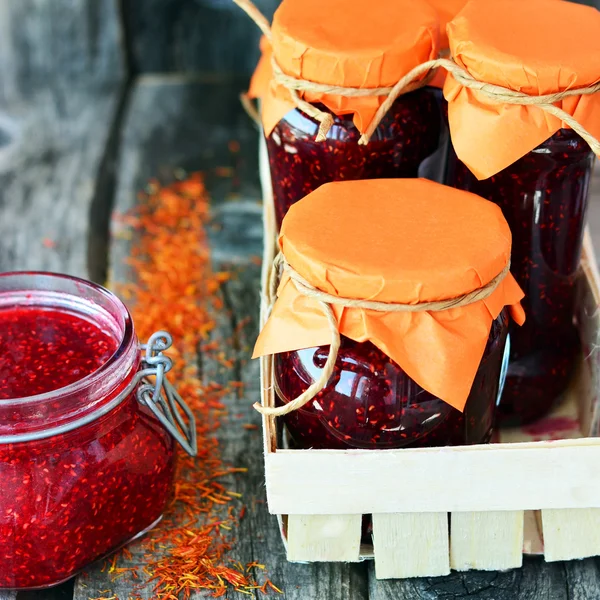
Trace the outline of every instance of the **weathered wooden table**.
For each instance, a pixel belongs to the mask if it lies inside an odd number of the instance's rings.
[[[208,363],[203,364],[205,375],[245,381],[246,397],[225,399],[233,414],[257,425],[261,422],[251,406],[258,398],[258,363],[246,359],[257,330],[259,268],[254,257],[261,255],[262,233],[257,163],[257,132],[241,108],[237,97],[247,81],[227,77],[149,76],[127,81],[120,61],[98,46],[81,42],[78,70],[97,69],[94,81],[78,87],[71,80],[25,95],[4,86],[0,101],[0,271],[30,269],[64,272],[98,281],[126,282],[133,276],[123,262],[129,248],[127,239],[109,236],[111,211],[126,211],[138,201],[136,193],[152,176],[169,182],[177,169],[205,171],[212,202],[213,221],[219,226],[210,228],[211,255],[217,269],[235,269],[239,276],[223,284],[221,292],[232,317],[221,316],[215,336],[225,340],[234,335],[237,360],[231,373],[219,371]],[[397,581],[376,581],[372,564],[291,564],[286,561],[275,517],[269,515],[265,504],[260,430],[242,429],[233,417],[218,431],[225,459],[248,469],[248,473],[235,479],[235,490],[244,494],[249,514],[242,522],[233,557],[245,563],[256,560],[266,564],[271,580],[283,590],[287,600],[443,600],[466,598],[477,600],[595,600],[600,599],[600,559],[548,564],[539,558],[526,558],[522,569],[504,573],[454,573],[447,577]],[[86,575],[52,590],[17,593],[0,591],[0,600],[54,600],[72,598],[79,600],[112,595],[124,600],[134,593],[124,578],[113,583],[97,564]],[[600,233],[600,200],[592,201],[591,232]],[[33,64],[17,64],[23,72],[4,81],[21,81],[25,87]],[[109,44],[111,31],[93,31],[95,42]],[[219,177],[219,166],[232,168],[234,177]],[[97,10],[114,10],[114,2],[97,3]],[[132,562],[141,561],[141,551],[134,544]],[[152,598],[152,587],[134,592]],[[45,4],[50,12],[65,2]],[[249,317],[249,325],[241,329],[236,325]],[[29,0],[14,10],[26,10]],[[98,77],[103,68],[110,76]],[[229,144],[239,141],[239,151]],[[0,65],[6,74],[7,60]],[[227,597],[245,597],[232,592]]]

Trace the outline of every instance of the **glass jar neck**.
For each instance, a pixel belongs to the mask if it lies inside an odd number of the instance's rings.
[[[66,276],[46,273],[7,273],[0,275],[0,308],[22,308],[68,312],[96,325],[113,338],[116,350],[109,359],[96,370],[87,376],[64,387],[38,395],[0,400],[0,442],[38,433],[67,429],[74,423],[94,419],[119,396],[133,380],[138,370],[140,361],[139,345],[134,330],[131,318],[125,306],[111,293],[99,286],[83,280]]]

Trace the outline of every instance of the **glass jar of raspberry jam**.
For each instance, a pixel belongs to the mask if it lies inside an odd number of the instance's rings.
[[[400,366],[370,342],[359,342],[343,337],[333,375],[325,388],[309,404],[284,416],[285,424],[295,446],[301,448],[355,448],[372,449],[428,447],[487,443],[491,436],[497,402],[500,398],[508,355],[506,345],[509,318],[506,311],[502,311],[493,323],[484,353],[463,412],[459,411],[420,386],[404,372]],[[307,390],[318,379],[327,359],[329,346],[280,353],[275,358],[275,387],[279,406],[291,401]]]
[[[164,331],[154,335],[141,353],[130,315],[124,305],[109,292],[92,283],[66,276],[42,273],[9,273],[0,275],[0,479],[3,488],[0,498],[0,589],[32,589],[54,586],[153,527],[160,519],[170,498],[174,471],[176,436],[193,455],[196,443],[193,416],[164,377],[171,361],[161,353],[171,342]]]
[[[276,393],[274,406],[258,407],[265,414],[282,417],[296,448],[375,449],[442,446],[486,443],[490,438],[508,360],[507,332],[510,312],[518,323],[524,317],[519,302],[523,295],[509,271],[510,230],[498,207],[480,197],[423,179],[391,179],[327,183],[294,205],[284,219],[279,240],[280,253],[273,266],[266,304],[272,307],[255,347],[255,356],[273,355],[272,386]]]
[[[511,327],[511,357],[504,394],[499,407],[499,416],[506,422],[528,422],[545,413],[555,399],[567,386],[580,348],[578,335],[573,320],[577,277],[583,240],[589,185],[594,156],[587,143],[571,130],[564,129],[510,166],[488,179],[478,180],[452,151],[448,167],[448,183],[458,188],[473,192],[498,204],[507,220],[513,236],[511,271],[526,294],[522,304],[528,317],[523,327]]]
[[[600,138],[600,95],[577,93],[600,80],[600,53],[596,41],[600,35],[600,13],[592,8],[566,2],[506,0],[502,3],[470,2],[448,26],[450,48],[457,67],[466,71],[462,78],[448,75],[445,86],[453,149],[449,158],[445,183],[460,189],[471,191],[500,206],[513,235],[511,265],[515,278],[525,292],[524,308],[528,319],[523,327],[511,329],[511,354],[504,394],[499,407],[499,418],[506,424],[527,423],[546,414],[567,386],[579,354],[579,340],[574,324],[576,287],[587,209],[589,183],[594,157],[589,145],[573,128],[583,127],[581,135]],[[559,95],[568,91],[571,95],[548,105],[540,101],[538,96]],[[566,53],[556,42],[566,30],[573,41]],[[525,94],[538,104],[524,103],[513,95]],[[469,78],[476,80],[482,89],[469,87]],[[563,116],[553,113],[562,109]]]
[[[413,178],[424,172],[435,173],[437,161],[429,158],[436,153],[447,131],[443,123],[438,90],[425,86],[399,96],[376,128],[368,143],[363,145],[358,142],[372,121],[385,95],[356,95],[336,93],[336,86],[368,93],[368,88],[391,87],[416,66],[437,56],[439,28],[437,13],[430,5],[419,0],[379,0],[366,10],[348,6],[347,0],[308,0],[301,2],[283,0],[274,17],[272,27],[272,61],[277,65],[269,89],[262,96],[262,115],[270,168],[277,222],[279,226],[289,207],[325,182],[382,178]],[[293,100],[289,90],[277,77],[278,68],[286,76],[304,81],[308,89],[299,92],[304,101],[330,117],[333,123],[323,140],[319,138],[320,121]],[[310,89],[310,84],[321,86],[316,90]],[[333,92],[322,91],[325,85]]]

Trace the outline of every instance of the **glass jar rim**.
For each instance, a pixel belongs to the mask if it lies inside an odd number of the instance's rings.
[[[0,404],[4,407],[19,406],[52,400],[57,395],[71,395],[90,387],[101,380],[105,374],[113,368],[127,352],[135,335],[132,317],[124,303],[113,293],[106,288],[98,284],[79,277],[60,273],[43,271],[13,271],[0,273],[0,299],[5,292],[2,288],[2,283],[7,280],[13,279],[24,279],[32,282],[41,278],[45,278],[50,281],[61,281],[71,283],[78,287],[86,288],[104,299],[117,311],[122,319],[123,330],[118,339],[118,346],[108,360],[91,373],[66,386],[35,395],[1,400]],[[33,286],[29,287],[15,288],[14,292],[57,291],[56,289],[42,289]],[[74,294],[65,292],[65,296],[76,298],[81,298]]]

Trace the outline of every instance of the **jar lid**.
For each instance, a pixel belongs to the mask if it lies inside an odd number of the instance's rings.
[[[272,26],[272,45],[274,58],[283,72],[295,78],[326,85],[359,88],[375,88],[395,85],[401,77],[418,65],[436,57],[438,50],[439,25],[435,10],[426,2],[419,0],[379,0],[375,2],[338,0],[283,0],[274,16]],[[323,104],[337,115],[353,114],[356,126],[363,134],[386,97],[380,96],[349,97],[305,90],[302,97],[309,102]],[[263,112],[263,122],[267,136],[284,115],[296,106],[286,88],[273,84],[271,88],[272,94],[266,94]]]
[[[452,59],[478,81],[501,86],[510,90],[537,96],[590,86],[600,81],[600,12],[594,8],[571,3],[546,0],[505,0],[501,2],[470,2],[447,27]],[[510,104],[490,97],[485,90],[468,89],[449,75],[444,90],[449,106],[449,120],[453,144],[459,158],[482,180],[499,172],[538,146],[567,124],[535,105]],[[570,115],[596,138],[600,138],[600,94],[574,95],[553,103]]]
[[[510,260],[511,233],[499,207],[473,194],[421,179],[386,179],[325,184],[291,207],[283,221],[279,244],[287,263],[302,277],[319,290],[338,297],[389,303],[416,304],[453,299],[484,287],[504,272]],[[383,312],[357,307],[333,305],[340,333],[358,342],[370,341],[398,363],[405,372],[422,387],[456,408],[463,409],[487,343],[492,323],[505,306],[512,306],[514,319],[521,324],[525,318],[519,302],[524,295],[509,272],[487,298],[460,307],[416,312]],[[302,294],[284,272],[272,312],[256,343],[255,357],[329,344],[331,339],[330,329],[317,299]]]

